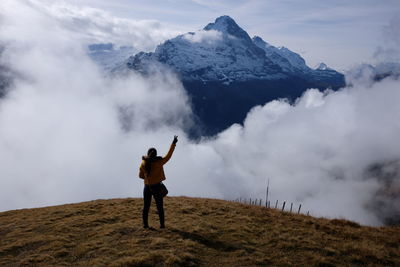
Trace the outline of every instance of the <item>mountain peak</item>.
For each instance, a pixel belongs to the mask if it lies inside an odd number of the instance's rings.
[[[325,63],[322,62],[318,64],[317,65],[315,69],[318,70],[332,70],[332,69],[328,67]]]
[[[231,17],[227,15],[222,15],[224,16],[221,16],[217,18],[216,17],[215,23],[229,23],[236,24],[236,23]]]
[[[246,31],[245,31],[239,26],[237,24],[230,16],[225,15],[217,18],[214,23],[210,23],[204,27],[204,30],[214,30],[234,36],[240,39],[244,39],[248,41],[252,41],[251,40],[249,36]]]

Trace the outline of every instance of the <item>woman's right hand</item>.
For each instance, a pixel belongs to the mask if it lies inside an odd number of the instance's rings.
[[[179,136],[175,135],[172,143],[175,144],[178,142],[178,137]]]

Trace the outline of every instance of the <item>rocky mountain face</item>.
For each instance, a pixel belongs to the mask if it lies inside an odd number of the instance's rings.
[[[126,68],[146,74],[150,74],[153,67],[159,65],[167,66],[179,75],[191,99],[193,109],[198,121],[197,125],[202,125],[193,135],[213,135],[235,123],[242,123],[248,111],[256,105],[264,104],[274,99],[283,98],[294,100],[298,97],[308,88],[317,88],[324,90],[329,87],[335,90],[345,85],[344,75],[324,65],[314,69],[307,66],[304,59],[298,54],[284,47],[275,47],[267,43],[260,37],[256,36],[252,38],[228,16],[221,16],[201,30],[180,35],[161,44],[151,53],[140,52],[130,57],[114,71]]]

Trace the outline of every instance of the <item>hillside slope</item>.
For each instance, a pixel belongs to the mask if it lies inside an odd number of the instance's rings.
[[[165,202],[167,229],[142,229],[141,224],[142,199],[121,199],[101,200],[43,208],[9,211],[0,213],[0,266],[31,265],[45,265],[102,266],[106,265],[123,266],[224,266],[287,265],[317,265],[324,266],[360,264],[394,266],[400,266],[400,227],[386,227],[378,228],[361,226],[355,223],[343,220],[331,220],[292,214],[264,208],[220,200],[179,197],[168,197]],[[154,226],[158,225],[154,202],[150,214],[150,224]]]

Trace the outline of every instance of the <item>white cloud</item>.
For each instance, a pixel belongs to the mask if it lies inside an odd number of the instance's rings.
[[[192,33],[188,33],[184,34],[184,38],[190,42],[195,43],[201,43],[212,44],[214,43],[222,40],[222,33],[218,31],[212,30],[204,31],[206,30],[199,30],[199,31]]]
[[[42,15],[53,18],[54,27],[60,27],[75,32],[75,37],[80,39],[86,43],[109,42],[122,46],[127,45],[132,46],[139,50],[149,51],[154,50],[156,46],[162,42],[179,34],[180,32],[171,28],[171,26],[166,27],[165,25],[156,20],[140,20],[128,19],[116,17],[106,11],[100,9],[88,7],[79,7],[68,4],[63,1],[33,0],[24,1]]]
[[[221,134],[211,144],[222,158],[224,165],[221,169],[235,169],[237,182],[236,193],[241,189],[243,184],[253,184],[243,197],[264,198],[266,179],[271,179],[270,199],[276,200],[301,203],[317,215],[342,217],[370,224],[379,224],[384,219],[368,209],[375,205],[377,192],[385,191],[385,183],[390,183],[391,190],[399,190],[400,173],[396,172],[391,183],[384,177],[373,177],[369,170],[375,164],[384,166],[392,161],[400,168],[400,146],[396,140],[400,132],[400,124],[397,119],[400,115],[400,107],[396,104],[400,99],[399,82],[388,79],[369,88],[358,87],[343,89],[338,92],[330,92],[325,95],[317,90],[310,90],[293,106],[283,101],[273,101],[262,107],[256,107],[248,114],[243,127],[235,125]],[[386,216],[398,213],[400,208],[397,204]],[[233,198],[235,194],[226,194]]]

